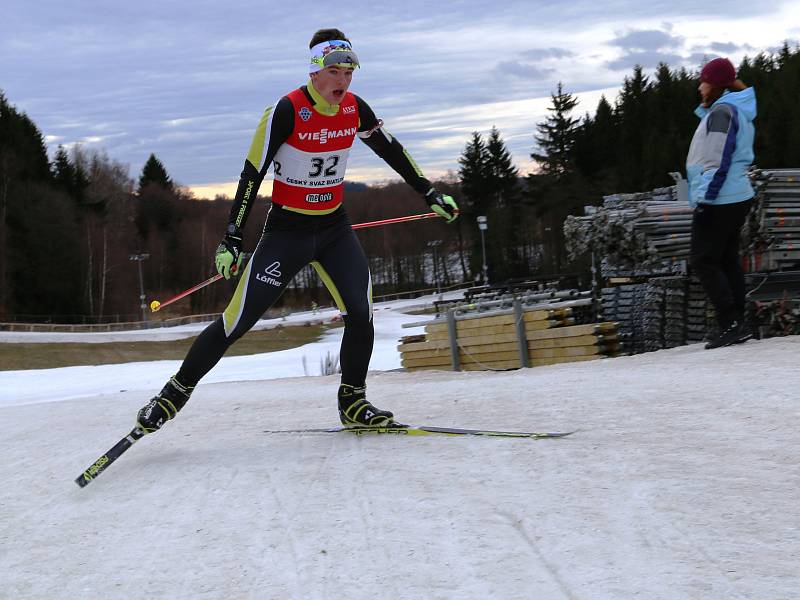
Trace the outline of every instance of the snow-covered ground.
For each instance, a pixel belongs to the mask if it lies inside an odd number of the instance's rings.
[[[0,372],[0,407],[15,404],[23,404],[125,391],[150,391],[161,388],[166,380],[178,370],[181,361],[154,361],[119,365],[78,366],[58,369]],[[223,357],[219,364],[203,380],[203,384],[251,380],[261,380],[321,374],[321,359],[338,355],[343,333],[342,327],[327,332],[319,342],[282,351],[256,355]],[[383,303],[375,306],[375,343],[370,369],[384,371],[401,368],[400,356],[396,348],[402,336],[425,332],[423,327],[403,328],[404,324],[419,323],[432,319],[434,315],[415,315],[402,312],[430,308],[434,300],[449,297],[445,294]],[[171,328],[102,333],[56,333],[0,332],[0,343],[60,343],[77,342],[90,343],[153,340],[161,341],[180,339],[198,335],[209,323],[195,323]],[[257,330],[307,323],[331,322],[339,316],[338,310],[332,308],[293,314],[286,317],[259,321],[252,329]],[[451,292],[452,297],[460,292]]]
[[[299,356],[282,363],[282,353],[222,360],[177,419],[137,444],[87,488],[79,489],[73,479],[133,426],[135,413],[178,366],[176,362],[0,373],[1,462],[0,517],[0,598],[252,598],[628,599],[796,599],[800,594],[800,372],[797,367],[800,337],[757,341],[709,352],[697,345],[631,357],[496,373],[379,371],[369,375],[369,397],[407,422],[482,428],[580,431],[567,439],[534,441],[522,439],[269,434],[264,431],[335,424],[336,377],[298,377]],[[394,369],[400,364],[394,347],[402,334],[397,322],[421,320],[386,308],[376,311],[376,369]],[[336,346],[333,337],[303,350],[309,357]],[[288,370],[275,376],[275,363]]]

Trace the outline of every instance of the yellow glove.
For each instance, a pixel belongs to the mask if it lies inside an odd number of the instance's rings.
[[[424,196],[425,200],[433,211],[443,218],[450,224],[458,217],[459,211],[457,204],[451,196],[440,193],[435,188],[431,188]]]
[[[240,230],[233,225],[229,225],[228,230],[216,250],[215,257],[215,265],[218,272],[226,279],[230,279],[231,275],[238,274],[244,257],[241,251],[242,243],[242,235]]]

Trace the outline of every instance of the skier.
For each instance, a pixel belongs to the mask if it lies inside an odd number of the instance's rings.
[[[735,67],[727,58],[714,58],[701,69],[699,91],[702,102],[695,112],[701,119],[691,143],[686,162],[690,204],[694,209],[691,240],[691,263],[715,309],[721,333],[706,345],[707,350],[747,341],[752,335],[744,322],[745,302],[745,281],[739,255],[740,232],[753,203],[754,192],[747,175],[747,170],[753,160],[754,120],[756,113],[755,91],[737,78]]]
[[[236,291],[222,316],[203,331],[191,347],[180,368],[155,397],[137,413],[137,426],[145,433],[153,433],[176,415],[188,400],[196,384],[219,361],[229,347],[250,328],[277,299],[301,268],[311,263],[328,288],[342,314],[345,327],[340,351],[341,381],[338,391],[339,420],[347,427],[393,426],[393,412],[375,407],[366,398],[366,376],[374,342],[370,272],[367,261],[342,204],[345,171],[351,146],[357,135],[423,197],[433,211],[451,223],[459,212],[453,198],[436,191],[401,144],[385,129],[366,102],[348,90],[359,61],[344,33],[337,29],[318,30],[310,41],[310,81],[266,109],[257,127],[240,179],[224,237],[216,250],[215,262],[218,272],[228,279],[242,268],[242,231],[261,183],[272,164],[274,176],[273,199],[261,237],[249,263],[243,269]]]

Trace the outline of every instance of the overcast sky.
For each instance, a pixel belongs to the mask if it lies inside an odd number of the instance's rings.
[[[542,119],[558,82],[581,98],[580,113],[593,111],[603,92],[613,101],[624,77],[639,63],[651,74],[659,61],[696,70],[705,58],[722,55],[734,60],[800,40],[800,3],[769,0],[701,3],[696,0],[600,1],[480,0],[383,2],[356,0],[338,4],[290,4],[263,0],[132,2],[4,0],[0,30],[0,88],[11,103],[31,117],[45,135],[51,154],[59,144],[103,148],[112,158],[127,164],[136,178],[151,151],[162,160],[175,181],[207,196],[217,192],[233,195],[255,126],[265,107],[307,81],[308,41],[318,27],[337,27],[347,32],[362,63],[350,88],[366,100],[432,179],[454,170],[471,132],[497,126],[521,171],[529,171],[535,124]],[[347,170],[349,180],[377,182],[397,176],[358,141]]]

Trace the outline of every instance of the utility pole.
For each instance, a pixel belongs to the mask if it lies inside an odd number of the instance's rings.
[[[142,321],[148,321],[147,312],[147,308],[143,286],[142,261],[149,259],[149,253],[141,253],[139,254],[133,254],[129,256],[129,260],[138,262],[139,285],[140,289],[140,306],[142,313]]]
[[[483,259],[482,272],[484,285],[488,285],[488,268],[487,263],[484,232],[488,229],[487,218],[486,216],[478,216],[477,219],[478,226],[481,234],[482,252]]]

